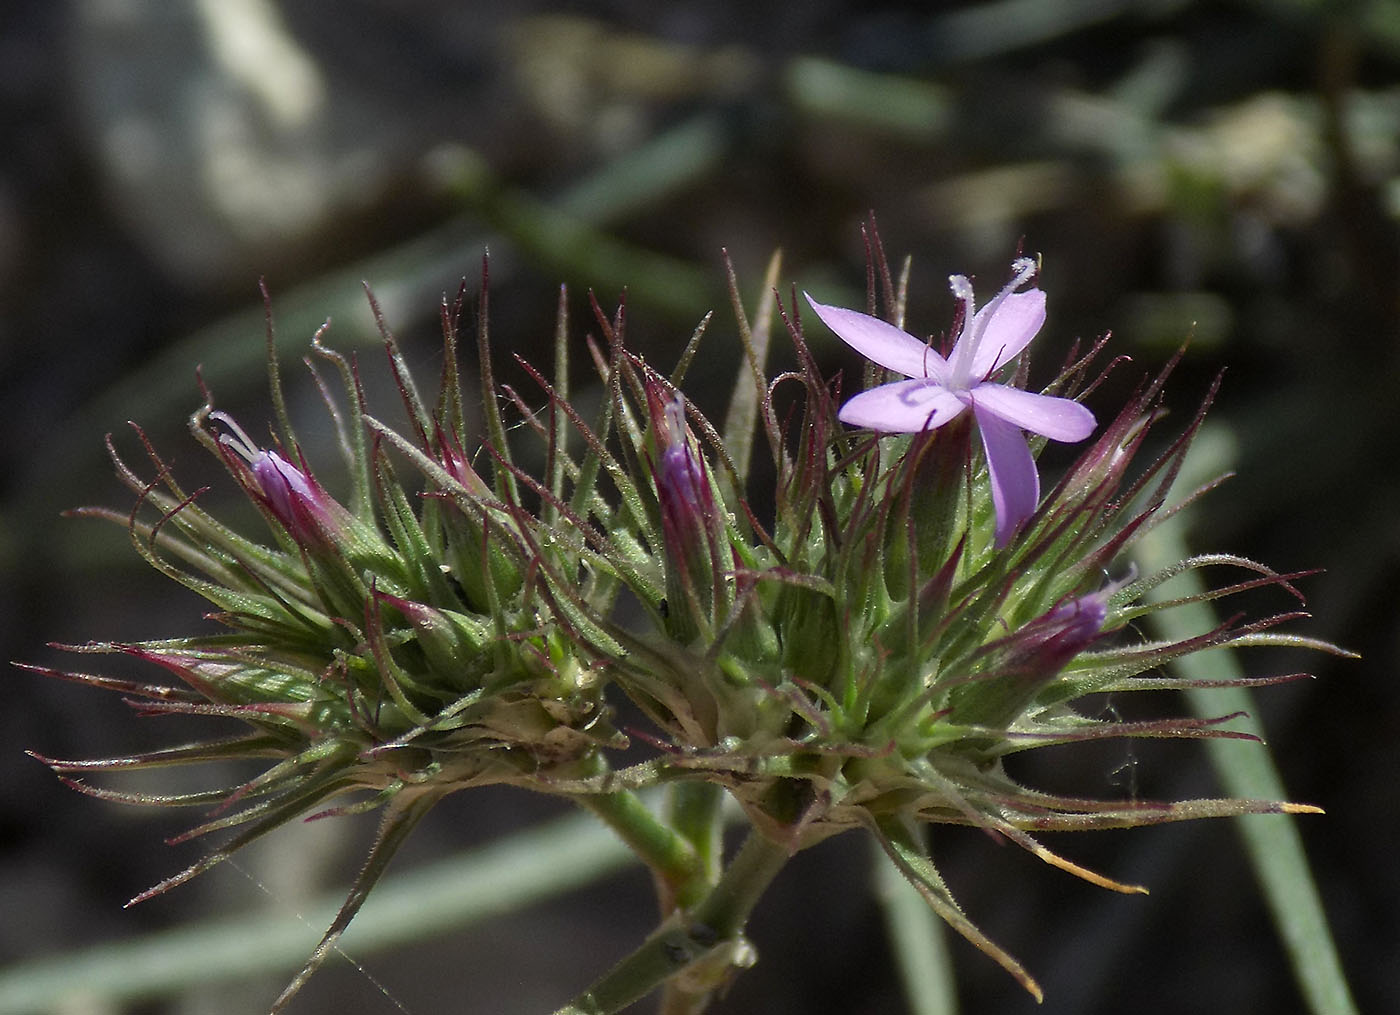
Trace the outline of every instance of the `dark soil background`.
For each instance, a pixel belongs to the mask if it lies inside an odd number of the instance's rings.
[[[1253,673],[1311,669],[1319,679],[1261,692],[1261,713],[1292,797],[1327,808],[1301,827],[1360,1009],[1400,1011],[1400,821],[1397,803],[1400,487],[1393,459],[1400,422],[1400,4],[1287,0],[1004,0],[983,4],[422,2],[229,0],[225,3],[11,0],[0,15],[0,573],[0,658],[74,666],[46,643],[167,636],[202,629],[202,604],[142,566],[120,529],[59,516],[74,504],[128,504],[101,451],[106,432],[135,458],[134,418],[187,475],[220,482],[183,429],[198,401],[196,363],[225,406],[251,424],[267,417],[258,278],[271,287],[288,374],[318,324],[332,316],[331,344],[362,350],[373,398],[390,405],[359,280],[372,283],[415,365],[434,371],[437,302],[491,250],[496,348],[546,362],[559,283],[566,281],[581,363],[589,287],[609,306],[626,286],[631,344],[664,365],[709,308],[718,312],[691,396],[718,412],[738,360],[719,253],[726,247],[752,300],[771,251],[784,248],[783,280],[858,306],[866,274],[860,224],[873,209],[891,257],[914,256],[910,325],[928,333],[948,326],[950,272],[979,275],[983,299],[1001,284],[1018,243],[1043,255],[1051,318],[1038,345],[1042,372],[1075,340],[1114,330],[1116,347],[1150,372],[1193,333],[1169,400],[1184,421],[1221,367],[1229,368],[1213,424],[1233,441],[1236,478],[1196,510],[1195,549],[1240,553],[1282,569],[1325,568],[1303,584],[1315,616],[1306,628],[1364,656],[1245,659]],[[1229,822],[1056,841],[1074,859],[1153,888],[1147,899],[1106,894],[974,833],[938,834],[934,851],[967,912],[1038,975],[1048,994],[1039,1010],[996,966],[959,941],[951,945],[966,1012],[1302,1012],[1303,1005]],[[115,697],[9,670],[0,718],[0,968],[207,917],[284,905],[348,882],[373,827],[371,817],[287,829],[232,868],[129,911],[121,903],[198,855],[163,843],[192,816],[121,808],[67,791],[25,749],[62,757],[100,756],[178,741],[180,728],[134,717]],[[291,1010],[391,1012],[433,1012],[538,1013],[558,1006],[649,930],[649,884],[635,870],[546,905],[322,972]],[[886,1013],[904,1010],[861,839],[850,835],[798,857],[750,926],[763,960],[739,979],[718,1013]],[[488,791],[459,795],[428,821],[395,870],[556,814],[553,803]],[[1212,793],[1206,758],[1189,743],[1067,761],[1084,792],[1118,793],[1128,764],[1145,794]],[[122,1006],[99,997],[72,999],[63,1013],[257,1012],[284,979],[275,975]],[[818,354],[849,377],[857,364],[827,336]]]

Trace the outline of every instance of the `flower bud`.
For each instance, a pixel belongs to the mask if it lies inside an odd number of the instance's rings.
[[[440,518],[445,557],[468,605],[475,611],[490,613],[492,603],[507,600],[520,589],[522,582],[521,569],[505,548],[509,541],[500,538],[511,522],[496,515],[489,515],[482,505],[495,499],[492,490],[473,467],[457,441],[439,428],[433,458],[462,489],[442,492],[443,507]]]
[[[712,624],[712,613],[716,608],[719,552],[723,538],[710,486],[702,460],[695,455],[687,441],[684,402],[678,394],[665,399],[659,389],[649,385],[648,396],[659,454],[652,467],[661,516],[667,583],[668,627],[672,636],[683,641]]]
[[[472,681],[480,674],[473,672],[482,668],[481,652],[489,633],[484,624],[460,612],[436,608],[430,605],[376,591],[376,597],[399,612],[414,629],[414,640],[421,649],[428,665],[441,680],[458,682],[463,692],[473,689]]]
[[[491,496],[491,489],[473,467],[459,444],[439,428],[437,432],[437,458],[447,473],[473,497],[486,498]]]
[[[297,542],[304,545],[333,541],[344,529],[349,513],[325,491],[309,474],[294,466],[275,451],[262,450],[258,453],[251,464],[251,472],[264,504]]]
[[[1100,637],[1108,615],[1108,600],[1125,583],[1115,583],[1091,594],[1066,599],[1005,637],[988,645],[977,667],[979,673],[967,684],[953,691],[953,714],[957,722],[1000,727],[1012,721],[1067,664]]]
[[[299,545],[311,549],[340,543],[350,537],[356,522],[350,512],[329,495],[309,471],[294,465],[278,452],[259,448],[233,418],[222,412],[209,412],[209,418],[224,425],[230,432],[219,436],[217,446],[225,461],[250,494],[264,507]]]

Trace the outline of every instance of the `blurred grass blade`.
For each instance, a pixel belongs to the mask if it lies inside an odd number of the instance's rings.
[[[311,903],[300,917],[280,912],[198,923],[117,943],[25,962],[0,970],[0,1011],[13,1015],[54,1011],[81,998],[87,1010],[170,995],[186,989],[266,973],[289,973],[300,968],[343,903],[343,890]],[[341,940],[344,951],[359,958],[377,950],[428,938],[532,903],[591,882],[633,861],[632,853],[590,814],[563,818],[480,849],[385,880],[376,888]]]
[[[1281,815],[1248,815],[1234,818],[1309,1011],[1317,1015],[1356,1015],[1355,1007],[1293,816]],[[1234,797],[1285,800],[1288,795],[1268,748],[1262,744],[1236,740],[1207,740],[1204,745],[1223,790]],[[1265,738],[1251,691],[1244,687],[1187,689],[1185,693],[1196,715],[1207,716],[1244,712],[1248,715],[1232,722],[1232,727]],[[1179,480],[1179,489],[1193,489],[1208,478],[1227,471],[1232,456],[1222,433],[1206,429],[1193,447]],[[1148,573],[1187,556],[1183,516],[1177,516],[1148,533],[1136,546],[1137,564]],[[1153,613],[1148,620],[1157,635],[1173,641],[1207,630],[1219,623],[1212,608],[1203,601]],[[1190,655],[1171,664],[1178,675],[1199,679],[1236,679],[1245,674],[1231,651],[1218,649],[1206,655]],[[1169,583],[1170,592],[1154,591],[1157,596],[1187,596],[1205,591],[1199,573],[1192,569]]]
[[[909,1015],[956,1015],[958,1008],[953,967],[942,922],[919,893],[899,872],[878,847],[872,847],[876,895],[882,906],[893,959],[903,985]]]
[[[789,101],[797,111],[816,119],[842,121],[885,130],[927,143],[935,142],[946,136],[953,122],[955,109],[949,89],[907,76],[864,71],[839,62],[812,57],[796,57],[782,70],[782,82]]]

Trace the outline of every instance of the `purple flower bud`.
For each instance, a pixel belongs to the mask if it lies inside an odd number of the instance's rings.
[[[718,554],[724,537],[703,462],[692,450],[688,441],[684,400],[654,384],[648,387],[648,400],[659,454],[652,467],[660,510],[662,534],[666,550],[667,597],[669,610],[668,627],[673,637],[685,640],[713,621],[712,612],[719,597],[718,586],[722,561]]]
[[[308,544],[330,541],[343,530],[349,514],[310,475],[290,463],[277,452],[264,450],[258,453],[251,464],[251,472],[266,506],[299,543]]]
[[[282,523],[291,530],[297,523],[300,503],[313,503],[317,495],[307,476],[275,452],[263,450],[257,455],[251,466],[252,473],[269,507]]]
[[[979,677],[955,692],[954,701],[959,721],[999,727],[1011,721],[1070,662],[1099,638],[1108,616],[1108,600],[1133,578],[1130,577],[1087,595],[1068,598],[1000,640],[985,646]]]
[[[1071,598],[1057,605],[1035,623],[1045,645],[1054,645],[1057,654],[1064,652],[1067,661],[1097,638],[1107,618],[1108,611],[1107,600],[1117,586],[1083,596]]]
[[[695,579],[710,569],[710,546],[714,533],[715,507],[711,490],[702,463],[692,450],[687,440],[684,403],[678,394],[661,403],[659,416],[654,413],[658,442],[664,442],[655,470],[655,479],[662,516],[663,529],[673,558],[677,556]]]
[[[314,546],[336,541],[353,522],[351,514],[324,490],[310,473],[292,464],[278,452],[258,448],[232,418],[220,411],[209,415],[227,426],[233,433],[220,436],[219,443],[231,468],[242,477],[249,492],[263,504],[297,542],[305,546]]]
[[[677,397],[664,405],[664,413],[668,431],[657,477],[658,492],[663,511],[668,514],[673,522],[684,523],[686,515],[707,517],[713,507],[709,487],[702,470],[685,439],[686,431],[683,406]]]
[[[1045,613],[1029,622],[1001,643],[1009,650],[1007,664],[1009,668],[1030,670],[1045,676],[1052,676],[1099,637],[1108,616],[1108,602],[1113,595],[1135,579],[1135,571],[1127,576],[1094,592],[1065,599]]]

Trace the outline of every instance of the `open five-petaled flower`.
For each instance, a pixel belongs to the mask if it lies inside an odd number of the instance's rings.
[[[1039,500],[1039,475],[1022,433],[1023,429],[1059,442],[1078,442],[1091,434],[1096,424],[1092,412],[1074,400],[1026,391],[989,380],[1027,347],[1045,321],[1045,293],[1037,288],[1016,292],[1037,270],[1032,258],[1015,260],[1012,281],[980,310],[975,310],[972,283],[962,274],[949,277],[954,297],[963,304],[963,328],[947,359],[918,338],[876,318],[847,309],[823,305],[806,296],[821,320],[846,343],[877,364],[910,378],[869,389],[846,402],[838,414],[842,422],[885,432],[914,432],[939,428],[970,408],[975,417],[986,455],[996,517],[996,542],[1004,546],[1019,525],[1034,512]]]

